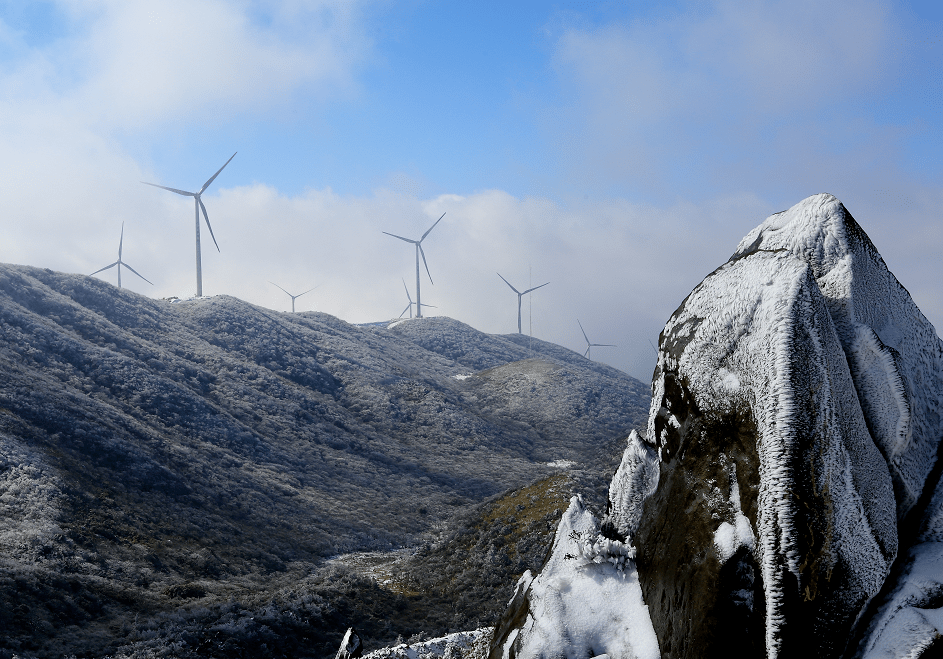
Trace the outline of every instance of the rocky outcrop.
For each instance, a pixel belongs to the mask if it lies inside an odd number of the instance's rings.
[[[599,522],[585,506],[581,498],[576,495],[561,520],[550,555],[540,574],[534,579],[528,571],[521,577],[506,614],[496,627],[488,659],[544,657],[629,657],[641,659],[657,659],[658,645],[646,612],[637,577],[630,565],[635,552],[628,544],[601,535]]]
[[[943,427],[943,344],[855,220],[835,197],[820,194],[768,219],[745,237],[730,260],[705,278],[674,312],[661,335],[646,442],[631,441],[610,491],[610,509],[599,530],[638,549],[634,564],[651,622],[662,658],[729,656],[734,642],[737,656],[768,657],[917,656],[938,644],[943,621],[943,499],[939,454]],[[520,656],[568,654],[562,647],[544,645]],[[533,647],[518,640],[513,648]]]
[[[354,628],[348,628],[343,638],[340,646],[335,656],[335,659],[357,659],[363,655],[363,645],[361,640]]]

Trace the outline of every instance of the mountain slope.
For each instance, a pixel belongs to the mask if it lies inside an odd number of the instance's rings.
[[[223,590],[233,580],[286,572],[342,551],[391,547],[414,541],[418,534],[487,497],[554,472],[546,463],[565,459],[589,467],[607,462],[612,441],[643,422],[649,389],[624,374],[537,339],[486,335],[452,319],[434,318],[358,327],[321,313],[280,314],[225,296],[175,303],[149,299],[91,278],[22,266],[0,265],[0,542],[8,576],[22,569],[74,580],[73,604],[42,610],[35,593],[0,615],[0,627],[25,630],[38,619],[57,629],[65,622],[103,619],[121,607],[161,607],[188,592]],[[11,602],[33,587],[21,584],[5,591]],[[45,632],[34,628],[23,636],[41,638]]]

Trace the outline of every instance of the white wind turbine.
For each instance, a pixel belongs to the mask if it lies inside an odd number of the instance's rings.
[[[118,259],[117,261],[94,272],[88,276],[92,276],[98,273],[111,268],[117,266],[117,270],[118,288],[121,289],[121,267],[122,265],[127,268],[133,273],[148,283],[153,285],[151,282],[138,273],[130,266],[122,261],[123,235],[123,221],[122,223],[119,245]]]
[[[403,281],[404,287],[409,303],[400,315],[399,318],[401,318],[408,310],[410,314],[410,318],[412,318],[412,312],[413,302],[407,288],[404,279]],[[426,307],[437,308],[433,305],[423,304],[422,306]]]
[[[579,325],[587,343],[587,348],[583,356],[591,359],[591,347],[617,347],[612,344],[599,344],[591,343],[586,335],[585,330],[584,331],[581,324],[578,319]]]
[[[205,207],[201,199],[202,194],[234,157],[236,154],[235,152],[226,163],[211,177],[206,182],[198,192],[189,192],[142,181],[142,183],[170,191],[180,195],[193,197],[195,200],[195,215],[196,221],[195,225],[196,243],[196,263],[197,297],[202,297],[202,279],[201,256],[200,229],[199,219],[201,208],[207,225],[218,251],[220,251],[212,230]]]
[[[549,282],[540,285],[526,290],[522,292],[520,292],[503,277],[498,272],[497,274],[518,296],[518,326],[519,334],[522,333],[521,314],[521,307],[523,295],[527,294],[537,289],[549,284]]]
[[[445,212],[422,236],[419,240],[413,240],[383,231],[383,233],[415,245],[416,247],[416,289],[417,293],[416,306],[416,318],[422,318],[421,310],[422,306],[430,306],[421,304],[420,289],[420,277],[419,260],[421,256],[431,283],[432,281],[421,244],[421,243],[440,221],[444,217]]]
[[[291,297],[292,303],[292,313],[295,313],[295,300],[300,297],[316,289],[319,285],[297,295],[293,295],[283,288],[277,284],[271,281],[268,282],[274,285]]]

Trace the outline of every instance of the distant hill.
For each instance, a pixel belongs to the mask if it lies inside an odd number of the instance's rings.
[[[552,344],[520,335],[490,336],[449,318],[429,318],[356,326],[319,312],[278,313],[226,296],[175,302],[150,299],[92,278],[23,266],[0,266],[0,627],[0,652],[51,656],[58,652],[103,652],[142,632],[140,625],[121,628],[136,615],[154,616],[187,602],[278,584],[314,569],[325,556],[357,550],[386,549],[415,543],[422,533],[471,510],[484,499],[548,476],[570,463],[572,478],[605,478],[629,430],[645,424],[650,388],[619,371]],[[100,649],[90,638],[97,624],[106,629]]]

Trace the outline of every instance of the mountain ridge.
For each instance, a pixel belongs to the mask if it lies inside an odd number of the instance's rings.
[[[613,442],[644,421],[649,389],[623,373],[536,338],[488,335],[448,318],[413,319],[380,326],[356,326],[320,312],[278,313],[226,296],[174,302],[150,299],[92,278],[25,266],[0,265],[0,536],[10,580],[21,570],[37,570],[54,580],[68,573],[87,602],[62,620],[102,620],[148,602],[165,609],[187,592],[211,592],[236,579],[258,583],[340,552],[397,547],[416,542],[425,531],[492,496],[559,471],[546,463],[572,462],[574,473],[594,474],[611,461]],[[57,614],[44,602],[26,597],[28,612],[12,606],[1,623],[29,638],[44,638],[41,632],[27,631],[29,619],[55,621]],[[29,528],[15,517],[29,510]],[[16,585],[6,597],[27,592]]]

